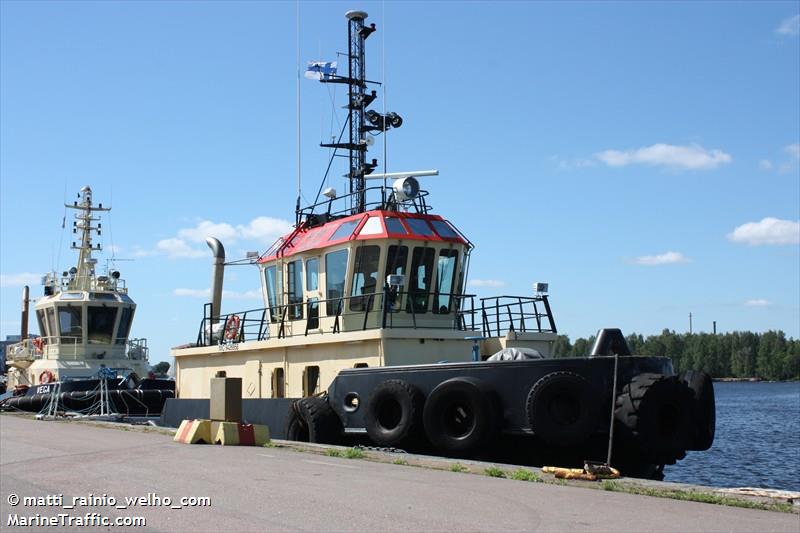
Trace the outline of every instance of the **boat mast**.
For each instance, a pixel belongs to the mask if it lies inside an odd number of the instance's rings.
[[[105,211],[110,211],[110,208],[103,208],[101,203],[95,207],[92,203],[92,192],[90,186],[84,186],[79,193],[80,202],[76,201],[71,205],[65,203],[65,207],[77,210],[73,224],[73,233],[82,232],[79,246],[73,241],[71,248],[80,251],[76,270],[68,283],[68,289],[73,290],[90,290],[92,281],[94,277],[96,260],[92,258],[92,250],[98,251],[102,249],[100,243],[92,245],[92,232],[96,232],[99,237],[101,233],[101,224],[92,227],[92,223],[100,219],[92,216],[92,212]]]
[[[374,169],[376,165],[370,165],[367,170],[366,157],[367,152],[365,121],[366,96],[365,53],[365,39],[376,29],[374,24],[368,27],[363,24],[368,15],[362,11],[348,11],[345,15],[349,22],[348,27],[348,35],[349,45],[348,54],[349,62],[348,81],[349,89],[349,176],[351,199],[351,207],[353,214],[366,211],[366,196],[364,176]]]

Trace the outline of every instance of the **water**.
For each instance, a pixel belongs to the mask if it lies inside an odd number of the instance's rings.
[[[715,441],[711,449],[703,452],[688,452],[687,457],[675,465],[665,467],[665,480],[721,487],[756,487],[800,491],[800,382],[784,383],[714,382],[717,412]]]

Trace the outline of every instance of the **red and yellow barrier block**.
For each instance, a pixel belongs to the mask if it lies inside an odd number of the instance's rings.
[[[203,443],[208,444],[212,443],[211,436],[211,420],[183,420],[175,435],[174,440],[176,442],[191,444]]]
[[[190,444],[215,444],[249,446],[262,446],[270,440],[269,428],[265,425],[247,424],[232,422],[223,422],[207,420],[183,420],[174,437],[175,442]]]

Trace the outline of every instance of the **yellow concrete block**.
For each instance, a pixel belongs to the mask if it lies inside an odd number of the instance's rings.
[[[175,442],[191,444],[203,443],[208,444],[212,443],[211,436],[211,422],[208,420],[183,420],[174,438]]]
[[[261,446],[269,441],[269,431],[268,426],[263,425],[245,424],[229,422],[212,422],[212,431],[215,436],[213,442],[217,444],[228,445],[240,445]]]

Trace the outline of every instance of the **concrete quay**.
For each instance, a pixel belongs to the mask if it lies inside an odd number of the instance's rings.
[[[526,482],[366,460],[358,460],[299,451],[294,447],[233,447],[175,444],[167,430],[147,431],[135,426],[35,420],[27,416],[0,415],[0,526],[1,530],[132,531],[538,531],[656,532],[667,531],[800,532],[800,515],[596,490],[579,486]],[[469,468],[482,468],[481,463],[461,462]],[[41,524],[50,518],[61,522],[47,527]],[[119,523],[99,526],[101,519]],[[140,519],[144,519],[145,525],[128,525]],[[421,456],[407,456],[413,463]]]

